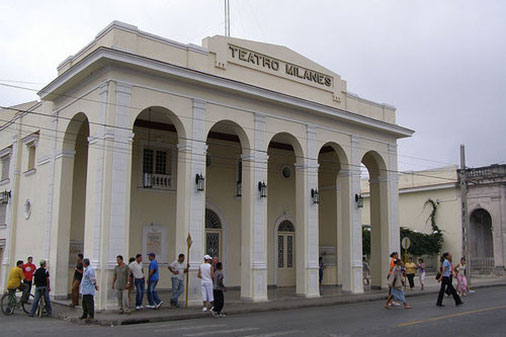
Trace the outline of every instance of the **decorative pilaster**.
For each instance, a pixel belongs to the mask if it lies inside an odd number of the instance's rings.
[[[19,167],[19,143],[18,136],[14,135],[12,139],[12,147],[10,155],[9,180],[9,189],[11,192],[11,198],[7,204],[6,215],[6,237],[2,261],[0,261],[2,265],[0,276],[0,291],[2,294],[5,289],[10,269],[14,263],[13,254],[14,256],[15,247],[13,243],[15,239],[15,217],[18,201],[17,195],[19,183],[18,181],[20,172]]]
[[[351,192],[347,197],[351,199],[349,209],[351,213],[351,248],[351,265],[352,271],[351,288],[346,289],[354,293],[363,293],[362,268],[362,227],[361,210],[355,201],[355,195],[361,194],[360,175],[360,167],[361,163],[360,150],[360,137],[353,135],[351,137],[351,159],[350,176]]]

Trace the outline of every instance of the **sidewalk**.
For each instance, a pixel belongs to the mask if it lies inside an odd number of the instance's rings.
[[[367,290],[362,294],[355,295],[343,294],[338,286],[322,286],[321,297],[308,299],[296,296],[294,288],[288,288],[268,289],[269,302],[259,303],[248,303],[240,301],[240,290],[229,290],[225,295],[225,305],[224,312],[228,315],[234,315],[250,313],[324,306],[384,300],[386,296],[386,290]],[[195,307],[187,309],[174,309],[169,307],[169,293],[163,292],[159,295],[165,304],[158,310],[146,309],[139,311],[134,311],[130,314],[124,314],[120,315],[114,311],[103,311],[95,314],[95,324],[108,326],[192,319],[209,317],[209,313],[201,313],[201,307]],[[70,302],[55,301],[53,307],[53,317],[77,323],[84,324],[78,317],[82,314],[80,308],[72,309],[68,306]],[[439,286],[433,274],[427,275],[425,290],[421,291],[417,282],[415,290],[406,290],[404,294],[408,297],[435,294],[439,291]],[[506,285],[506,278],[492,277],[472,278],[472,289],[476,289]]]

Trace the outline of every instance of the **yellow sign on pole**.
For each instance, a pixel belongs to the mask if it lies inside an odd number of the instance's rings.
[[[188,233],[187,240],[187,253],[186,257],[187,261],[187,265],[189,266],[189,256],[190,248],[192,244],[192,241],[190,233]],[[185,307],[188,308],[188,296],[189,276],[189,270],[186,274],[186,284],[185,303]]]

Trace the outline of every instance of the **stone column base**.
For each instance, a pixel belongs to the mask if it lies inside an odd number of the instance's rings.
[[[250,274],[251,281],[252,287],[251,292],[252,296],[243,296],[243,292],[241,290],[241,300],[245,302],[253,302],[257,303],[262,302],[268,302],[267,285],[267,272],[266,268],[257,268],[255,269],[251,269]]]

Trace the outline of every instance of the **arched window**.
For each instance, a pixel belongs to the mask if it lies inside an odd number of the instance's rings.
[[[281,222],[278,227],[278,232],[295,232],[295,228],[292,222],[288,220],[285,220]]]

